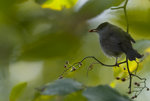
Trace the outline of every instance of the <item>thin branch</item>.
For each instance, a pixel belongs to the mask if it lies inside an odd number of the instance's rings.
[[[129,31],[129,25],[127,13],[126,7],[127,9],[128,0],[126,0],[123,8],[124,10],[125,18],[127,27],[126,31],[127,29],[127,34]]]
[[[111,10],[122,9],[124,10],[125,17],[126,25],[127,26],[126,28],[127,34],[129,31],[129,24],[128,19],[127,12],[126,8],[127,10],[127,5],[129,0],[126,0],[123,6],[111,8]]]
[[[121,62],[117,64],[112,65],[108,65],[103,63],[93,56],[88,56],[84,58],[80,61],[82,63],[85,59],[90,58],[94,59],[96,61],[100,64],[104,66],[109,67],[119,66],[121,64],[126,63],[126,61]]]
[[[129,92],[131,92],[132,80],[132,73],[130,71],[128,63],[128,58],[126,58],[126,62],[127,68],[129,75],[129,81],[130,79],[129,83],[129,87],[127,88],[129,88]]]
[[[108,65],[103,63],[96,58],[97,57],[91,56],[86,56],[88,57],[84,57],[80,62],[77,62],[65,69],[61,75],[59,77],[60,79],[63,78],[64,74],[69,70],[72,68],[73,68],[73,72],[74,71],[79,68],[81,68],[79,67],[83,64],[81,63],[87,59],[93,59],[97,62],[99,62],[97,63],[107,67],[111,67],[118,66],[118,68],[120,64],[126,63],[126,61],[121,62],[113,65]]]
[[[134,61],[137,63],[137,67],[135,71],[134,72],[135,76],[139,67],[139,62],[138,61]]]
[[[119,6],[121,7],[116,7],[110,9],[112,10],[121,9],[125,7],[123,6]]]
[[[137,77],[138,79],[146,81],[146,78],[142,78],[137,75],[133,74],[130,75]]]

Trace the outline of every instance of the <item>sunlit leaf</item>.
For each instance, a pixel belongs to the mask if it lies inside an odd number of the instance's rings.
[[[48,0],[41,6],[44,8],[48,8],[56,10],[62,10],[64,8],[70,8],[74,6],[78,0]]]
[[[82,84],[81,84],[78,82],[71,79],[61,79],[57,80],[43,87],[42,86],[41,93],[43,95],[66,95],[76,91],[78,91],[82,89]]]
[[[110,83],[110,87],[115,88],[117,83],[118,83],[118,80],[114,80]]]
[[[150,53],[150,47],[145,50],[146,53]]]
[[[124,78],[128,77],[129,73],[128,75],[128,71],[126,63],[122,64],[121,63],[120,67],[118,67],[114,68],[114,76],[117,77]],[[131,72],[132,72],[136,71],[137,67],[137,63],[134,61],[128,61],[129,67]]]
[[[27,82],[23,82],[21,83],[20,83],[14,86],[10,94],[10,98],[9,96],[10,101],[17,101],[17,100],[20,96],[24,90],[27,86]]]
[[[84,95],[88,100],[89,101],[132,101],[130,100],[126,97],[119,94],[119,93],[108,86],[98,86],[96,87],[90,87],[86,89],[83,93],[83,97]]]

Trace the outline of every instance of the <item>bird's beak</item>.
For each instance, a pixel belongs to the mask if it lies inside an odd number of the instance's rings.
[[[93,30],[89,30],[89,32],[97,32],[97,29],[91,29]]]

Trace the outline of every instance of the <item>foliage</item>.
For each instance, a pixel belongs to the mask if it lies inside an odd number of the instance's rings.
[[[88,29],[97,27],[101,22],[108,21],[119,26],[124,29],[126,28],[123,10],[114,10],[108,9],[113,6],[117,6],[125,0],[89,0],[82,5],[80,0],[14,0],[10,1],[2,0],[0,2],[0,81],[0,101],[8,101],[9,99],[13,101],[19,100],[24,101],[57,101],[55,100],[74,101],[78,100],[81,101],[96,101],[95,99],[106,101],[108,97],[105,93],[108,93],[112,98],[117,99],[127,100],[127,98],[123,96],[126,91],[128,84],[116,81],[117,76],[123,77],[127,75],[123,65],[119,68],[107,68],[100,65],[94,65],[89,73],[88,78],[86,75],[89,64],[93,63],[93,60],[89,60],[85,61],[80,69],[75,72],[70,72],[64,76],[78,80],[76,81],[69,79],[60,81],[56,79],[62,73],[64,64],[66,60],[70,60],[70,64],[81,60],[86,56],[94,56],[105,63],[110,64],[114,64],[114,60],[106,57],[102,52],[99,46],[99,41],[97,35],[88,33]],[[150,13],[149,0],[129,0],[129,5],[127,6],[127,10],[129,22],[129,30],[132,37],[137,41],[133,48],[145,56],[139,67],[138,72],[143,78],[149,73],[150,69],[148,68],[150,65],[149,61],[150,35],[149,37],[150,29]],[[45,86],[47,91],[40,93],[35,89],[49,82],[51,82],[49,85]],[[59,89],[66,91],[66,96],[58,95]],[[38,64],[37,68],[27,68],[29,65],[24,64]],[[129,62],[133,71],[136,69],[135,63]],[[70,86],[69,92],[65,89],[61,89],[62,86],[66,87],[68,83]],[[104,84],[110,85],[116,89],[119,93],[107,86]],[[25,74],[19,75],[19,74],[21,68],[24,73]],[[61,88],[54,90],[52,85]],[[46,93],[54,95],[42,95]],[[88,86],[85,89],[83,85]],[[60,85],[63,81],[64,85]],[[120,60],[124,59],[122,56]],[[102,90],[107,91],[103,93]],[[97,96],[92,95],[93,93]],[[47,4],[45,9],[45,4]],[[50,90],[53,90],[51,93]]]
[[[58,0],[48,0],[43,4],[42,5],[43,8],[48,8],[56,10],[60,10],[64,8],[69,8],[73,6],[74,6],[74,4],[78,1],[76,0],[70,0],[72,1],[68,0],[60,0],[62,1]]]
[[[27,82],[24,82],[20,83],[14,86],[10,94],[10,95],[9,99],[10,97],[10,101],[17,101],[17,100],[20,96],[22,92],[23,94],[23,90],[27,87]]]
[[[63,79],[65,80],[59,79],[61,80],[58,80],[51,84],[45,85],[47,86],[42,87],[42,91],[41,94],[44,95],[66,95],[73,92],[80,90],[81,90],[82,86],[79,82],[76,82],[70,79]]]
[[[106,86],[100,86],[87,88],[87,90],[85,90],[83,94],[88,100],[89,101],[111,101],[109,100],[116,101],[129,101],[131,100],[126,97],[121,95],[117,92],[108,86],[104,85]]]
[[[45,86],[41,89],[41,94],[44,95],[50,95],[48,96],[57,95],[64,95],[72,93],[74,90],[74,92],[80,90],[82,91],[82,95],[86,98],[89,100],[87,101],[111,101],[109,100],[118,101],[131,101],[126,97],[119,94],[119,93],[108,86],[107,85],[103,86],[102,85],[94,87],[84,87],[84,88],[82,87],[83,85],[76,81],[69,79],[60,79],[58,80],[53,82],[53,84],[49,84]]]

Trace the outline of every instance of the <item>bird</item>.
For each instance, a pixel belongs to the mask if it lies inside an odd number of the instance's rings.
[[[127,59],[131,61],[136,60],[136,58],[141,58],[144,56],[140,54],[134,49],[133,50],[132,43],[135,43],[135,40],[129,35],[131,34],[129,34],[119,27],[108,22],[103,22],[105,23],[101,23],[96,29],[89,30],[89,32],[97,32],[99,36],[100,44],[103,51],[107,56],[114,57],[116,58],[116,65],[117,63],[118,56],[119,58],[123,53],[125,54]]]

